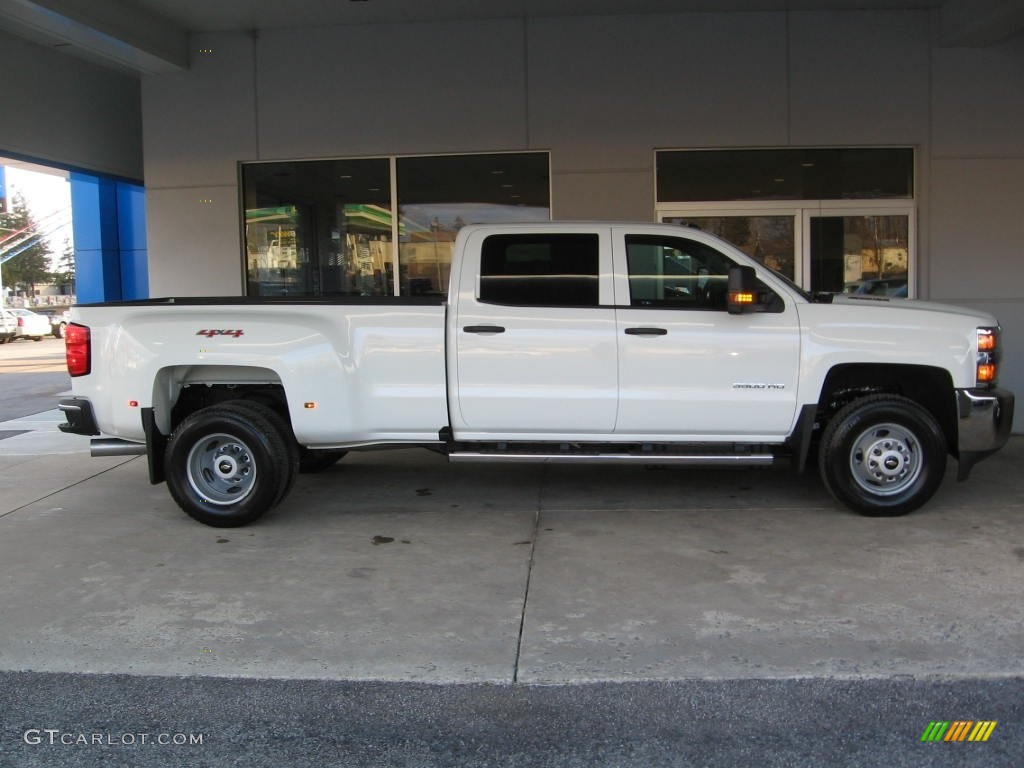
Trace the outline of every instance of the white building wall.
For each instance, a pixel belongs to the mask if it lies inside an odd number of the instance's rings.
[[[143,175],[141,128],[140,86],[137,78],[82,61],[0,31],[0,70],[2,77],[0,116],[0,154],[8,153],[131,179],[141,179]]]
[[[258,38],[239,34],[204,34],[193,39],[193,69],[184,73],[143,78],[143,107],[152,295],[242,293],[238,161],[538,149],[551,151],[553,212],[556,218],[652,219],[654,212],[654,148],[913,145],[918,148],[919,296],[993,309],[1005,325],[1009,360],[1002,383],[1024,393],[1024,273],[1019,254],[1024,219],[1017,210],[1024,191],[1024,38],[982,49],[937,47],[938,21],[931,11],[899,11],[625,15],[378,25],[263,31]]]

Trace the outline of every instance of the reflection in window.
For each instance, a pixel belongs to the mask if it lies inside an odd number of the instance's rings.
[[[627,236],[626,243],[631,306],[726,310],[728,272],[732,262],[720,252],[702,243],[686,239],[655,236]]]
[[[856,216],[824,216],[811,218],[811,291],[839,292],[900,297],[908,296],[909,246],[909,218],[903,215]]]
[[[397,173],[399,217],[401,228],[399,255],[401,294],[442,294],[447,292],[454,242],[458,231],[467,224],[536,221],[550,220],[549,166],[547,153],[500,153],[397,158]]]
[[[792,280],[795,276],[795,253],[794,216],[758,215],[731,215],[727,216],[702,216],[666,217],[663,221],[688,225],[717,236],[729,242],[760,263]]]
[[[781,149],[734,150],[659,151],[656,155],[657,195],[658,202],[686,202],[716,200],[772,200],[909,199],[914,196],[914,152],[912,148],[785,148]]]
[[[243,164],[242,170],[247,268],[247,294],[254,296],[289,295],[295,296],[388,295],[393,292],[392,224],[389,162],[385,159]]]
[[[396,281],[401,295],[442,295],[447,292],[454,239],[461,227],[468,224],[550,220],[549,166],[547,152],[416,157],[259,163],[242,164],[247,285],[247,295],[340,296],[387,296],[395,293]],[[397,169],[397,190],[391,188],[392,163]],[[400,251],[396,260],[394,239],[397,232]]]

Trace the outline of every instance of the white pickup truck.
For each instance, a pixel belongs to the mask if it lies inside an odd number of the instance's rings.
[[[421,446],[446,454],[453,462],[630,462],[645,465],[766,465],[785,457],[800,471],[815,456],[824,484],[838,501],[865,515],[900,515],[924,504],[940,486],[949,454],[958,459],[961,480],[975,462],[1000,448],[1009,437],[1015,396],[997,387],[1001,334],[995,317],[968,309],[872,296],[811,296],[727,243],[702,232],[669,224],[558,223],[466,226],[455,241],[448,296],[376,297],[351,296],[325,299],[174,298],[77,306],[65,334],[74,398],[62,401],[66,432],[93,435],[93,455],[147,454],[151,482],[166,480],[173,498],[189,515],[206,524],[224,527],[247,524],[283,500],[299,471],[328,467],[351,449]]]

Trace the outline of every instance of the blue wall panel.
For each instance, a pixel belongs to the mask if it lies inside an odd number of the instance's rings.
[[[145,204],[145,192],[142,186],[124,182],[117,182],[117,203],[119,236],[122,298],[126,300],[148,298],[148,255],[146,235]]]
[[[148,298],[148,272],[145,225],[145,198],[143,186],[85,173],[71,172],[71,193],[76,263],[77,300],[82,303]]]

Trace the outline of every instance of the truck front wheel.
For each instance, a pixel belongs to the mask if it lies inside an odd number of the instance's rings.
[[[909,513],[927,502],[939,487],[945,471],[947,450],[943,432],[932,415],[912,400],[895,395],[874,395],[853,401],[840,410],[824,429],[819,452],[819,469],[823,482],[834,497],[851,509],[866,516],[896,516]]]
[[[278,503],[294,478],[295,460],[279,427],[258,410],[221,405],[201,409],[183,420],[169,440],[165,457],[165,474],[172,497],[187,514],[202,523],[217,527],[236,527],[251,523]]]

